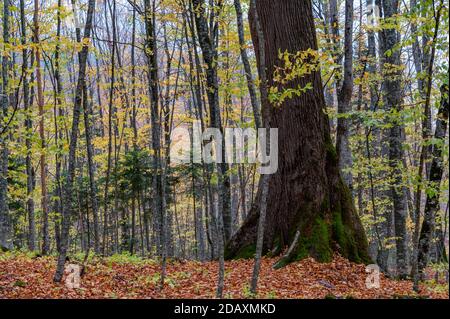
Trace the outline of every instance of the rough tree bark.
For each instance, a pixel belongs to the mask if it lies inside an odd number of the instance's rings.
[[[350,192],[340,177],[337,155],[331,139],[328,118],[324,113],[325,105],[322,82],[319,71],[290,82],[289,87],[305,86],[309,82],[313,88],[284,102],[282,106],[275,108],[268,105],[262,106],[269,108],[270,127],[278,128],[279,168],[277,172],[271,176],[269,186],[263,251],[278,254],[297,237],[299,241],[279,266],[291,261],[303,258],[309,255],[320,261],[331,260],[334,250],[356,262],[369,262],[367,242],[363,228],[352,202]],[[282,63],[277,59],[279,50],[294,53],[309,49],[318,50],[311,1],[301,1],[288,0],[280,2],[262,0],[257,2],[257,9],[265,39],[265,63],[267,70],[269,87],[276,85],[273,78],[274,68]],[[239,231],[228,243],[226,249],[226,258],[250,258],[254,256],[260,206],[261,188],[247,219]],[[252,38],[257,52],[258,48],[256,31],[252,27]]]
[[[9,101],[9,95],[8,91],[9,81],[9,75],[10,63],[8,55],[2,55],[1,72],[2,80],[0,102],[0,251],[4,249],[9,250],[13,248],[11,237],[11,223],[8,202],[8,186],[7,182],[8,170],[8,151],[6,138],[4,132],[5,119],[8,115]],[[5,0],[3,7],[3,44],[9,44],[10,20],[10,0]]]

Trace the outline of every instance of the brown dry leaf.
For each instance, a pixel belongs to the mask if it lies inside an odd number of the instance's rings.
[[[102,260],[88,265],[86,273],[81,282],[82,289],[67,289],[64,284],[55,284],[52,279],[55,267],[55,260],[50,257],[31,259],[24,256],[17,256],[6,260],[0,260],[0,298],[132,298],[137,299],[160,298],[214,298],[217,280],[218,267],[216,262],[199,263],[195,261],[175,262],[168,262],[166,286],[161,293],[158,288],[159,265],[151,261],[138,264],[124,263],[108,263]],[[275,270],[271,267],[277,259],[263,258],[260,276],[258,294],[258,298],[325,298],[330,295],[339,298],[392,298],[398,296],[415,296],[411,281],[396,281],[381,275],[381,287],[377,289],[367,289],[365,283],[366,277],[365,266],[352,263],[340,256],[336,256],[331,263],[319,263],[310,258],[289,265],[281,269]],[[236,260],[226,262],[225,298],[249,298],[248,288],[253,268],[253,260]],[[431,298],[448,298],[448,291],[440,293],[433,291],[426,287],[422,287],[421,295],[425,295]]]

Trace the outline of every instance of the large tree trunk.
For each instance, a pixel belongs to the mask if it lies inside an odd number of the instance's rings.
[[[328,118],[324,113],[325,105],[322,82],[319,71],[288,83],[290,88],[299,86],[303,87],[308,83],[312,84],[312,89],[285,101],[280,107],[273,107],[264,100],[263,109],[268,108],[270,127],[278,128],[279,168],[277,172],[270,176],[263,251],[279,253],[297,237],[298,242],[283,263],[313,255],[319,261],[329,261],[334,251],[338,251],[344,256],[354,261],[365,262],[369,261],[367,242],[363,228],[352,202],[350,192],[343,182],[340,176],[336,151],[331,140]],[[278,2],[267,0],[259,0],[256,5],[265,40],[265,59],[264,63],[267,67],[268,87],[275,87],[273,76],[275,68],[281,61],[277,59],[279,50],[293,53],[310,49],[317,50],[317,46],[311,1],[299,1],[289,0]],[[247,219],[239,231],[228,243],[226,251],[226,258],[252,257],[255,251],[261,193],[261,186],[255,202]],[[254,46],[258,52],[257,34],[250,14]]]

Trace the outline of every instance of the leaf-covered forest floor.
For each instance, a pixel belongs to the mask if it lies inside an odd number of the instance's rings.
[[[163,291],[159,291],[159,264],[154,261],[131,256],[123,256],[119,255],[108,258],[90,258],[87,262],[80,289],[69,289],[63,284],[55,284],[52,280],[55,268],[55,257],[35,257],[21,253],[0,253],[0,298],[153,298],[214,298],[217,278],[217,262],[168,261],[166,285]],[[419,296],[412,291],[412,281],[400,281],[389,279],[381,274],[379,289],[366,289],[366,266],[352,263],[337,255],[331,263],[319,263],[311,259],[307,259],[293,263],[279,270],[271,269],[275,259],[264,258],[260,276],[258,298],[397,298],[449,298],[448,285],[433,283],[422,284]],[[253,268],[253,260],[226,261],[225,298],[251,298],[248,286]]]

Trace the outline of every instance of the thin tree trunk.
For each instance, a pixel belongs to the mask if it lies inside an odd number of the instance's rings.
[[[41,203],[43,217],[42,234],[43,238],[42,251],[42,255],[48,255],[50,247],[48,216],[48,207],[47,184],[47,172],[46,151],[45,126],[44,101],[41,70],[40,62],[41,58],[41,52],[39,36],[39,0],[34,0],[34,40],[35,46],[34,51],[36,68],[37,98],[39,114],[39,132],[41,145],[40,156]]]
[[[144,0],[144,17],[146,33],[145,40],[146,53],[149,72],[148,71],[149,91],[150,95],[151,111],[153,166],[153,178],[152,182],[153,196],[153,214],[156,218],[154,219],[155,225],[155,229],[159,231],[156,237],[156,246],[158,255],[162,256],[164,252],[163,238],[164,234],[162,227],[162,194],[161,171],[160,159],[161,137],[161,124],[159,110],[159,81],[158,74],[157,51],[154,26],[154,13],[150,0]],[[146,231],[147,243],[148,241],[148,216],[144,216],[144,220]]]
[[[336,73],[336,79],[334,85],[334,89],[335,93],[332,99],[334,101],[334,105],[336,105],[336,98],[339,94],[339,89],[341,86],[341,73],[342,63],[341,44],[341,39],[339,27],[339,5],[338,0],[329,0],[329,21],[331,32],[331,38],[333,45],[333,53],[334,63],[337,65],[335,73]],[[333,128],[333,121],[331,121],[331,127]],[[333,133],[333,129],[331,130]]]
[[[419,163],[419,181],[416,192],[415,215],[415,224],[413,242],[413,257],[412,274],[414,281],[414,289],[418,291],[418,283],[420,275],[426,265],[430,244],[434,234],[434,219],[436,214],[439,210],[439,196],[431,196],[427,194],[425,209],[425,216],[422,227],[422,230],[419,236],[420,226],[420,216],[422,193],[422,186],[420,181],[422,181],[424,169],[425,169],[425,177],[428,176],[426,166],[426,160],[432,152],[433,158],[430,172],[434,175],[429,177],[429,181],[435,183],[439,186],[442,178],[443,169],[442,158],[442,151],[435,145],[432,149],[427,145],[422,145]],[[440,4],[435,15],[435,23],[433,39],[433,45],[430,55],[430,59],[427,63],[427,83],[426,87],[421,89],[426,90],[423,119],[422,122],[422,143],[427,143],[431,136],[431,129],[429,123],[429,114],[431,114],[431,100],[432,80],[434,68],[434,63],[436,51],[436,41],[438,36],[441,16],[441,12],[443,7],[443,0]],[[448,119],[448,86],[444,85],[441,89],[442,98],[436,125],[435,139],[440,140],[445,139],[446,131],[446,125],[442,121]]]
[[[428,263],[429,255],[435,235],[436,218],[440,208],[439,197],[439,191],[434,194],[427,193],[425,208],[425,214],[421,229],[418,245],[418,267],[419,273],[422,273]],[[441,88],[441,93],[442,97],[437,119],[436,126],[435,137],[436,141],[444,141],[446,135],[449,116],[449,91],[448,84],[444,84]],[[429,181],[432,183],[433,187],[439,188],[444,171],[444,160],[442,146],[434,143],[432,153],[432,161]]]
[[[27,186],[27,202],[28,230],[28,248],[31,252],[35,250],[36,231],[33,192],[34,188],[32,160],[31,155],[31,138],[32,122],[30,114],[29,101],[29,84],[27,74],[28,66],[28,50],[26,49],[27,39],[26,29],[25,6],[24,0],[20,0],[20,9],[21,31],[21,44],[25,47],[22,51],[22,73],[24,74],[23,83],[23,98],[24,110],[26,114],[25,125],[27,131],[25,144],[27,149],[26,162]]]
[[[94,230],[94,250],[96,254],[100,254],[99,235],[98,207],[96,180],[95,182],[96,168],[93,160],[94,152],[94,148],[92,143],[93,129],[92,119],[93,117],[92,102],[88,98],[88,94],[86,85],[84,85],[83,94],[83,107],[84,113],[85,133],[87,153],[87,160],[89,176],[89,196],[91,200],[91,207],[93,216]]]
[[[206,72],[207,86],[207,91],[210,113],[210,123],[211,127],[216,128],[223,132],[219,103],[219,88],[217,72],[217,44],[215,40],[216,34],[218,28],[217,21],[215,21],[212,28],[208,25],[205,13],[204,0],[191,0],[195,11],[195,21],[199,42],[203,55],[203,59],[207,66]],[[217,217],[219,260],[219,272],[216,296],[222,299],[224,286],[224,241],[227,241],[231,236],[231,224],[232,224],[229,199],[230,195],[229,178],[227,174],[227,165],[223,163],[217,165],[217,171],[219,184],[218,189],[218,212]],[[221,10],[221,0],[217,5],[218,10]]]
[[[57,19],[57,43],[55,49],[55,66],[54,70],[55,86],[54,96],[55,101],[54,112],[55,140],[55,144],[59,150],[55,155],[55,178],[56,184],[54,192],[56,196],[53,203],[56,214],[61,214],[62,208],[62,199],[61,174],[61,165],[62,159],[61,152],[63,135],[59,123],[64,113],[62,108],[63,92],[60,70],[60,55],[61,33],[61,10],[62,0],[58,0]],[[59,216],[55,214],[54,223],[55,236],[57,249],[58,253],[60,250],[60,225]]]
[[[261,117],[260,104],[257,97],[256,90],[256,85],[255,85],[249,60],[246,47],[242,9],[240,0],[234,0],[234,4],[237,18],[237,25],[239,41],[241,57],[244,68],[248,88],[255,121],[255,126],[258,128],[262,127],[262,121]]]
[[[9,154],[8,147],[8,143],[4,134],[5,124],[3,118],[8,117],[9,102],[9,75],[10,65],[9,56],[6,54],[2,56],[1,70],[2,72],[2,81],[0,103],[0,114],[2,118],[0,121],[0,250],[11,250],[13,247],[12,239],[11,218],[8,203],[8,184],[7,180],[8,174],[8,160]],[[10,0],[5,0],[3,7],[3,41],[4,45],[9,44],[10,28]]]
[[[268,131],[270,127],[270,104],[268,98],[267,78],[266,67],[265,38],[259,18],[257,7],[256,0],[251,0],[251,11],[250,15],[252,22],[253,36],[257,39],[253,42],[258,44],[257,55],[258,66],[261,82],[260,87],[261,97],[264,107],[262,110],[263,115],[262,122],[263,127],[257,127],[258,129],[263,128]],[[261,259],[263,250],[265,226],[267,209],[267,203],[270,175],[262,175],[260,185],[261,189],[260,208],[257,234],[254,266],[250,289],[252,294],[256,294],[261,264]],[[267,153],[270,153],[270,140],[268,136],[266,136],[266,150],[262,150]]]
[[[106,177],[104,191],[104,201],[103,230],[102,251],[103,255],[107,254],[109,249],[108,245],[109,227],[108,209],[109,199],[109,186],[111,173],[112,163],[112,142],[113,126],[114,100],[115,80],[116,46],[115,44],[116,40],[116,21],[115,14],[116,2],[117,1],[113,0],[113,6],[112,23],[113,35],[111,49],[111,69],[110,88],[109,92],[108,115],[108,153]]]
[[[406,228],[407,210],[407,205],[406,188],[403,184],[402,171],[402,164],[404,153],[402,146],[402,128],[399,118],[393,118],[389,132],[389,159],[392,175],[393,173],[392,199],[394,210],[394,222],[396,249],[397,275],[404,278],[407,274],[407,267],[408,263],[407,256],[407,232]],[[402,108],[403,101],[401,84],[401,70],[394,72],[390,72],[389,76],[385,77],[384,85],[385,103],[392,112],[399,112]],[[384,67],[401,66],[400,53],[396,47],[399,41],[399,35],[394,27],[381,30],[382,40],[381,38],[383,57]],[[399,5],[399,0],[387,0],[383,2],[384,19],[389,19],[393,17],[398,13]]]
[[[199,43],[203,54],[203,59],[207,66],[206,71],[207,92],[210,115],[210,124],[212,128],[216,128],[223,132],[219,102],[219,87],[217,71],[217,44],[215,40],[218,30],[218,21],[214,22],[213,30],[209,27],[205,15],[204,0],[192,0],[193,7],[196,12],[195,19]],[[228,173],[228,168],[226,163],[221,163],[217,165],[219,185],[220,215],[224,229],[224,240],[227,241],[231,238],[231,231],[232,219],[230,205],[230,183]],[[222,1],[218,1],[214,10],[221,10]],[[221,148],[225,153],[225,147]],[[224,158],[224,153],[221,157]]]
[[[339,159],[339,165],[342,177],[344,181],[351,191],[353,191],[353,177],[351,171],[349,171],[352,167],[352,154],[350,146],[351,121],[348,113],[352,110],[351,101],[353,90],[353,5],[353,0],[345,0],[345,29],[344,52],[344,72],[342,86],[339,91],[338,98],[338,122],[336,140],[336,148]]]
[[[60,282],[62,279],[67,252],[69,244],[69,237],[70,219],[73,215],[72,202],[73,183],[75,172],[75,161],[78,136],[78,130],[82,104],[82,93],[86,75],[86,69],[89,46],[85,43],[79,55],[79,72],[76,90],[71,132],[69,148],[68,169],[67,177],[64,189],[63,204],[63,215],[61,237],[61,248],[58,257],[57,267],[54,278],[54,282]],[[84,32],[84,37],[86,40],[90,39],[95,6],[95,0],[89,0],[86,20]]]

